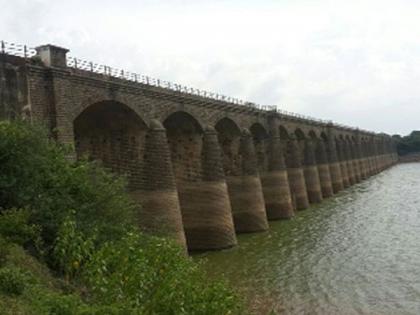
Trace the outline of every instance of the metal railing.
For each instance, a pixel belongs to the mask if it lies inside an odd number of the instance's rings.
[[[373,132],[341,124],[335,123],[331,120],[324,120],[301,114],[279,109],[277,105],[263,105],[216,93],[189,87],[164,80],[154,78],[141,74],[131,72],[84,60],[71,56],[67,58],[67,67],[75,69],[85,71],[101,75],[143,84],[150,86],[157,87],[214,100],[232,104],[245,106],[249,108],[265,112],[271,112],[276,113],[286,118],[293,119],[301,119],[313,123],[323,125],[332,125],[340,128],[360,131],[373,134]],[[36,49],[27,46],[4,41],[1,41],[1,53],[26,58],[30,58],[36,55]]]
[[[2,54],[6,54],[25,58],[29,58],[35,56],[37,51],[33,48],[24,45],[12,43],[11,42],[1,41],[1,45],[0,49]]]

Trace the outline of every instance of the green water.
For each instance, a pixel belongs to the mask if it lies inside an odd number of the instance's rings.
[[[269,232],[239,235],[239,245],[233,249],[194,256],[198,260],[206,258],[205,266],[210,275],[224,274],[229,281],[246,295],[256,300],[252,303],[260,314],[271,308],[277,309],[282,314],[420,314],[420,162],[396,166],[346,190],[316,206],[300,212],[293,220],[271,222]]]

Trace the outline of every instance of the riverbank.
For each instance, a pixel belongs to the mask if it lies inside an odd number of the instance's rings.
[[[185,255],[185,249],[170,238],[164,237],[166,231],[162,229],[160,238],[143,233],[137,226],[139,207],[128,194],[125,181],[96,164],[85,160],[74,161],[68,159],[68,150],[48,138],[46,131],[39,127],[21,122],[0,121],[0,315],[143,315],[158,314],[211,315],[215,314],[246,315],[241,298],[221,279],[208,279],[201,266]]]

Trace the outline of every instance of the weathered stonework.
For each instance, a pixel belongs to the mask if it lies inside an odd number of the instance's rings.
[[[299,145],[295,137],[292,135],[288,143],[287,162],[289,183],[292,196],[292,200],[297,210],[302,210],[308,208],[309,204],[308,196],[303,169],[301,163],[301,155]]]
[[[294,216],[294,212],[286,167],[283,152],[283,148],[279,134],[278,128],[275,125],[271,127],[271,135],[268,141],[268,169],[262,173],[261,176],[262,183],[268,220],[287,219]]]
[[[235,172],[228,172],[227,181],[229,195],[232,207],[235,228],[237,232],[254,232],[268,230],[268,223],[261,182],[258,171],[257,160],[252,137],[249,131],[245,129],[239,136],[239,144],[236,150],[239,162],[239,169]],[[228,139],[220,139],[221,135],[219,132],[219,141],[225,149]],[[226,150],[224,156],[229,156],[231,160],[235,154]]]
[[[20,117],[45,125],[57,142],[74,145],[73,158],[87,157],[98,161],[114,172],[126,176],[130,193],[142,206],[138,214],[138,224],[145,230],[153,233],[169,235],[192,250],[201,250],[225,248],[237,244],[235,232],[263,231],[268,228],[267,219],[287,219],[294,215],[293,205],[298,209],[306,209],[312,203],[331,196],[347,186],[352,185],[391,166],[397,159],[391,137],[318,121],[237,104],[181,91],[128,80],[109,75],[67,67],[66,49],[49,45],[38,48],[39,59],[28,59],[0,54],[0,118],[9,119]]]
[[[332,182],[331,179],[329,165],[326,152],[324,140],[320,139],[317,144],[316,152],[317,166],[319,175],[322,194],[323,198],[327,198],[332,196],[333,194]]]
[[[310,203],[317,203],[321,202],[323,198],[322,195],[320,180],[318,170],[316,163],[314,146],[312,140],[308,139],[305,143],[304,156],[304,174],[308,198]]]

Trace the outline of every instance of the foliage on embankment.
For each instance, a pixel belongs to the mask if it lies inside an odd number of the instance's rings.
[[[144,314],[243,314],[242,304],[233,291],[222,281],[209,281],[203,273],[201,267],[185,256],[183,250],[170,240],[144,235],[131,223],[135,221],[136,208],[125,191],[125,182],[92,162],[84,161],[70,162],[67,157],[69,152],[48,139],[43,129],[20,122],[1,121],[0,126],[0,314]]]
[[[402,156],[415,153],[419,153],[420,151],[420,131],[413,131],[408,135],[403,137],[399,135],[393,135],[393,138],[397,145],[397,151],[400,156]]]

